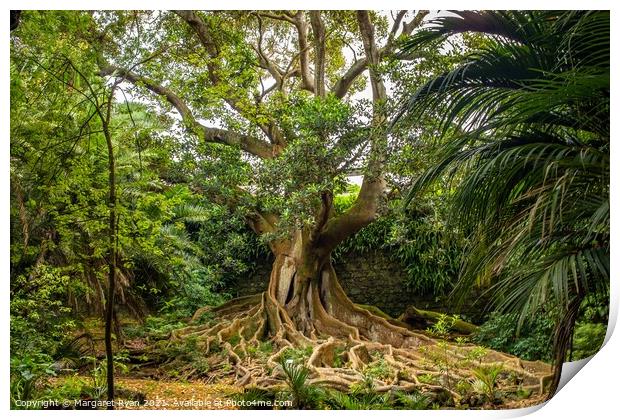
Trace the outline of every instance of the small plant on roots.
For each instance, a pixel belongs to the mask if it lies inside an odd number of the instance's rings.
[[[319,406],[323,396],[322,389],[308,383],[308,379],[310,371],[304,365],[298,364],[289,359],[282,364],[282,368],[286,376],[286,382],[288,386],[293,407],[300,409],[313,409]]]
[[[526,399],[530,397],[532,393],[532,390],[521,387],[519,387],[516,392],[517,397],[520,399]]]
[[[233,367],[230,362],[226,361],[227,362],[223,362],[220,367],[221,371],[227,373],[232,372],[233,368]]]
[[[420,393],[407,393],[399,391],[395,393],[395,397],[396,401],[402,405],[404,409],[411,410],[423,410],[427,409],[432,404],[428,397]]]
[[[247,356],[252,359],[256,359],[265,363],[268,358],[273,352],[273,346],[271,342],[267,341],[262,341],[255,345],[247,345],[246,348]]]
[[[377,379],[385,381],[391,379],[395,374],[394,370],[383,358],[379,358],[379,354],[374,356],[378,358],[377,359],[365,366],[363,370],[363,374],[371,380]]]
[[[307,347],[295,348],[288,348],[281,354],[280,361],[283,366],[290,361],[295,364],[300,364],[302,365],[306,363],[311,355],[314,349],[310,346]]]
[[[241,337],[238,333],[233,335],[227,340],[233,347],[236,346],[241,341]]]
[[[478,346],[476,346],[466,354],[466,360],[472,362],[476,361],[478,365],[481,365],[482,361],[487,354],[488,353],[486,349],[482,347]]]
[[[434,376],[431,374],[423,374],[418,376],[418,380],[423,383],[430,384],[434,384],[437,382],[435,376]]]
[[[474,374],[476,378],[474,382],[474,387],[481,391],[491,403],[496,400],[496,396],[497,380],[499,375],[503,369],[502,365],[496,365],[498,364],[490,366],[480,366],[474,369]]]
[[[334,358],[332,366],[335,368],[339,368],[344,366],[345,364],[344,354],[346,353],[347,349],[345,346],[337,346],[334,350]]]
[[[443,338],[447,337],[449,333],[459,319],[458,315],[451,315],[441,314],[438,319],[436,323],[427,329],[426,331],[432,334]]]
[[[466,380],[461,380],[459,381],[458,381],[455,387],[457,392],[462,395],[467,395],[465,394],[471,393],[470,392],[472,388],[472,384],[470,381]]]
[[[455,340],[458,345],[464,345],[468,343],[470,341],[468,337],[460,336],[455,339]]]
[[[445,386],[449,388],[452,386],[452,372],[457,367],[454,360],[449,353],[449,345],[445,340],[440,340],[435,348],[426,350],[426,354],[432,363],[433,370],[436,370],[443,375],[443,381]]]

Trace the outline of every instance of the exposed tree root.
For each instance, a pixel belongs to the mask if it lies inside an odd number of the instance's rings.
[[[423,330],[433,325],[444,317],[446,317],[446,314],[436,312],[428,310],[419,309],[413,306],[409,306],[397,320],[403,322],[407,325]],[[448,329],[457,333],[466,334],[471,334],[477,331],[478,327],[468,322],[458,319],[452,319],[448,325]]]
[[[198,309],[192,320],[196,324],[174,331],[166,345],[192,341],[207,356],[210,374],[215,381],[230,376],[237,385],[272,389],[284,388],[287,379],[282,365],[289,363],[302,363],[309,369],[309,383],[346,391],[352,387],[369,386],[378,392],[401,391],[418,391],[441,397],[442,404],[462,404],[474,393],[486,393],[489,401],[497,389],[505,394],[519,390],[521,396],[528,393],[542,396],[553,374],[550,366],[540,362],[527,362],[512,356],[465,343],[450,342],[410,328],[405,323],[376,314],[351,302],[341,287],[329,260],[316,259],[299,244],[288,248],[290,252],[276,255],[268,290],[261,294],[234,299],[219,307]],[[501,372],[494,380],[488,381],[489,370],[501,366]],[[479,389],[485,378],[492,389]],[[188,366],[189,371],[198,372],[197,366]],[[201,325],[203,317],[212,318]]]
[[[286,378],[281,365],[294,355],[307,352],[302,361],[310,371],[309,382],[347,392],[352,386],[370,382],[377,392],[399,391],[448,395],[454,404],[465,401],[476,384],[474,371],[483,372],[485,368],[501,365],[501,373],[496,382],[497,389],[504,392],[531,391],[533,395],[542,395],[552,377],[551,367],[541,362],[527,362],[516,357],[468,344],[449,342],[393,324],[389,321],[351,303],[337,283],[330,283],[329,275],[323,277],[323,283],[309,284],[306,317],[300,316],[294,322],[289,314],[290,306],[280,304],[270,292],[236,299],[216,308],[203,308],[195,313],[194,321],[209,311],[215,318],[211,323],[187,327],[173,332],[170,341],[185,340],[194,336],[202,350],[214,361],[213,368],[221,375],[233,375],[236,385],[273,389],[284,387]],[[271,354],[262,354],[256,350],[268,345]]]

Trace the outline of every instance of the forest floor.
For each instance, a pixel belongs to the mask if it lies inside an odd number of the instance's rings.
[[[238,387],[224,383],[211,384],[198,380],[169,380],[137,378],[129,376],[123,376],[116,379],[117,392],[120,396],[116,400],[116,408],[123,410],[233,410],[240,409],[239,402],[234,396],[243,390]],[[534,396],[523,400],[506,400],[503,404],[494,406],[493,409],[517,409],[535,406],[544,402],[544,396]],[[52,379],[50,384],[54,387],[59,387],[71,380],[79,380],[87,383],[92,380],[89,376],[80,375],[78,376],[60,376]]]
[[[231,395],[242,390],[231,385],[221,384],[209,384],[199,381],[174,381],[128,378],[118,378],[117,383],[120,388],[139,393],[144,396],[144,403],[139,406],[127,406],[127,409],[139,409],[172,410],[178,409],[187,410],[209,410],[213,409],[222,410],[236,409]]]
[[[239,392],[240,388],[225,384],[210,384],[197,380],[184,381],[178,380],[159,380],[128,377],[117,377],[115,381],[117,389],[116,408],[132,410],[225,410],[238,409],[232,397],[235,393]],[[87,376],[80,375],[78,376],[60,376],[51,380],[53,386],[58,388],[69,381],[81,381],[88,384],[93,379]]]

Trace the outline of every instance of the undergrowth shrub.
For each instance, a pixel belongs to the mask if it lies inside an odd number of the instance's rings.
[[[442,295],[451,291],[457,278],[462,259],[465,240],[459,232],[448,226],[444,200],[437,196],[431,196],[420,202],[413,209],[408,209],[406,214],[402,213],[399,200],[393,200],[387,213],[346,240],[333,253],[336,262],[349,253],[362,254],[377,251],[382,251],[389,255],[392,261],[401,265],[408,276],[402,280],[407,291],[412,293]],[[335,196],[334,203],[337,212],[343,212],[351,206],[356,195],[357,186],[350,186],[350,192]]]
[[[535,360],[552,361],[553,332],[555,324],[553,317],[539,316],[525,321],[519,330],[518,321],[520,317],[516,314],[506,314],[492,313],[484,324],[473,334],[472,341],[480,345],[515,355],[526,360]]]

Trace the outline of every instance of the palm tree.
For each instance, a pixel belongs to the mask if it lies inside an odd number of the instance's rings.
[[[409,200],[422,188],[442,176],[457,183],[453,211],[461,227],[471,234],[471,247],[454,295],[461,298],[477,283],[489,283],[496,304],[500,310],[520,312],[522,320],[551,303],[559,312],[554,342],[555,375],[550,388],[550,397],[555,392],[581,302],[587,293],[607,293],[609,286],[610,215],[609,210],[609,158],[610,136],[609,109],[609,11],[543,11],[471,12],[453,12],[435,19],[404,43],[402,54],[413,54],[419,47],[439,46],[450,36],[466,32],[482,33],[479,48],[452,71],[435,77],[420,88],[404,103],[399,116],[418,117],[431,110],[442,115],[440,127],[442,139],[436,163],[414,183]]]

